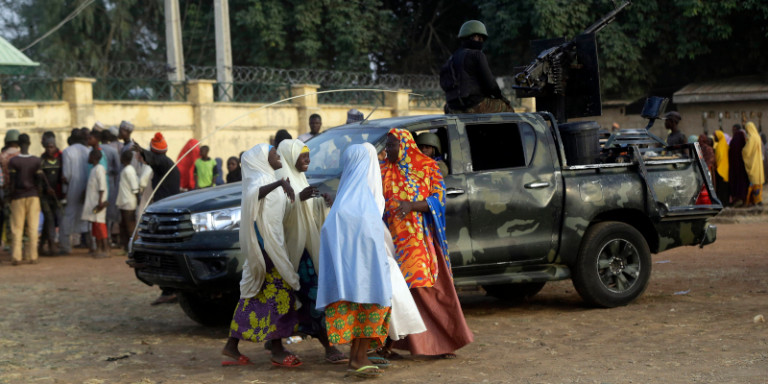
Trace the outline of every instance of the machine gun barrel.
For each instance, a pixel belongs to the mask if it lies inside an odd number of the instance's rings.
[[[631,4],[631,0],[626,0],[625,2],[617,7],[595,23],[584,30],[581,34],[586,34],[597,33],[613,21],[618,13],[622,11],[626,7]]]

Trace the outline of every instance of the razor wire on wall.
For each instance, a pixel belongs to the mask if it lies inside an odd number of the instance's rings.
[[[187,81],[198,79],[216,79],[216,67],[189,65],[184,67],[186,81],[181,83],[170,82],[167,76],[177,70],[162,62],[141,62],[119,61],[90,63],[73,61],[42,64],[31,75],[6,76],[2,81],[3,101],[28,100],[61,100],[61,80],[68,77],[82,77],[95,78],[93,99],[106,100],[142,100],[185,101],[189,91]],[[411,104],[416,107],[442,107],[444,99],[437,75],[403,74],[377,74],[370,72],[360,72],[311,69],[287,69],[264,67],[236,66],[232,68],[232,83],[215,83],[215,100],[219,101],[219,95],[225,93],[230,95],[230,102],[265,102],[291,96],[291,86],[299,84],[318,84],[322,90],[355,88],[388,89],[408,89],[423,96],[412,96]],[[385,103],[384,94],[368,92],[346,92],[344,93],[319,95],[318,102],[324,104],[350,104],[379,106]],[[511,83],[512,78],[502,77],[500,81],[503,91],[508,97],[513,95],[512,88],[503,86]]]

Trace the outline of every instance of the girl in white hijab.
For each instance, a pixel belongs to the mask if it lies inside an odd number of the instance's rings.
[[[310,186],[304,173],[310,164],[310,150],[301,140],[285,139],[278,145],[278,153],[283,161],[283,167],[276,171],[276,176],[282,179],[287,179],[298,194],[298,199],[287,206],[284,222],[287,253],[299,276],[301,289],[296,292],[302,305],[299,309],[299,332],[317,338],[325,349],[325,361],[334,364],[348,363],[349,359],[345,354],[329,343],[327,334],[324,312],[315,309],[318,281],[318,258],[320,243],[320,230],[327,214],[330,197],[326,193],[321,197],[317,188]]]
[[[271,362],[274,366],[295,367],[302,364],[298,357],[284,349],[280,339],[292,336],[298,321],[297,308],[299,304],[295,294],[300,288],[299,278],[286,250],[283,228],[283,219],[288,199],[294,201],[294,193],[287,179],[276,179],[274,170],[279,169],[282,165],[274,147],[261,143],[245,152],[242,157],[243,189],[239,243],[245,259],[240,286],[241,296],[230,327],[230,337],[221,353],[237,361],[223,361],[222,365],[247,365],[252,364],[248,357],[240,353],[238,348],[239,340],[259,342],[271,339],[270,348],[272,353]],[[284,191],[275,191],[280,186]]]

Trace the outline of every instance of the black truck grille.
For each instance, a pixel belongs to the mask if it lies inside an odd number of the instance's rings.
[[[185,241],[194,234],[190,214],[180,213],[171,214],[163,213],[146,213],[140,218],[138,235],[144,242],[151,243],[176,243]]]
[[[170,278],[182,279],[181,269],[175,256],[141,252],[138,251],[133,254],[133,258],[137,266],[137,269],[146,274],[163,276]]]

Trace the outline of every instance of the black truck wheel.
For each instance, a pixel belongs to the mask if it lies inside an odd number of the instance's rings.
[[[650,251],[646,241],[639,231],[629,225],[618,222],[602,222],[594,225],[589,228],[584,236],[577,260],[573,270],[573,283],[580,296],[589,304],[609,308],[626,305],[641,295],[646,288],[650,277],[651,269],[651,260]]]
[[[487,294],[496,298],[508,301],[517,302],[521,302],[529,299],[537,294],[544,286],[546,282],[533,282],[529,283],[504,284],[492,285],[482,285]]]
[[[180,306],[188,317],[198,323],[205,326],[222,326],[229,325],[232,319],[238,300],[238,295],[226,294],[218,296],[205,296],[189,292],[178,293]]]

